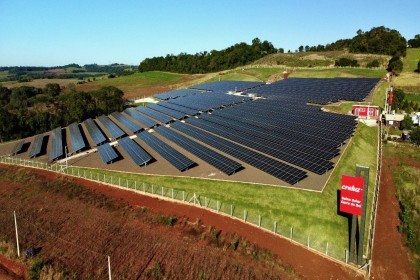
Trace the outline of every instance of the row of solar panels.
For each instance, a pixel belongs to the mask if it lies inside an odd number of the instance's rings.
[[[125,109],[124,114],[117,112],[110,115],[129,131],[155,150],[180,170],[183,165],[175,162],[174,158],[182,158],[180,153],[173,149],[168,152],[170,146],[151,134],[143,131],[144,125],[149,128],[187,118],[187,125],[176,121],[172,126],[183,133],[179,133],[162,125],[155,130],[164,137],[227,174],[232,174],[243,168],[241,164],[215,151],[219,150],[291,184],[297,183],[308,175],[297,166],[321,175],[333,167],[333,163],[329,161],[339,153],[338,147],[353,133],[355,125],[354,117],[325,113],[314,107],[308,106],[296,97],[281,91],[281,86],[276,83],[271,88],[257,83],[252,87],[254,91],[270,89],[275,93],[265,93],[268,99],[253,100],[249,97],[218,93],[186,94],[175,99],[155,104],[149,104],[147,108],[139,106],[135,109]],[[127,137],[121,138],[128,134],[108,117],[100,116],[98,120],[114,139],[121,139],[117,142],[132,158],[136,164],[143,165],[153,159],[149,156],[140,152],[145,152],[136,142]],[[94,144],[98,146],[98,150],[104,162],[111,162],[120,156],[109,144],[105,144],[108,140],[93,120],[87,119],[84,124]],[[314,83],[323,88],[334,87],[340,88],[345,81],[350,81],[348,91],[359,89],[353,78],[340,81],[318,81],[324,79],[317,79]],[[70,130],[73,146],[82,147],[83,138],[74,126]],[[59,149],[60,135],[52,132],[53,146],[52,153],[56,159]],[[293,92],[298,92],[299,79],[290,81],[285,88]],[[365,96],[372,87],[372,79],[364,80]],[[211,149],[185,136],[185,134],[212,147]],[[191,164],[191,160],[183,158],[184,165]],[[217,83],[212,83],[213,90],[217,91]],[[200,87],[200,89],[210,90],[210,87]],[[218,88],[228,87],[225,83]],[[212,114],[201,114],[204,112],[212,112]],[[134,121],[144,124],[142,127]],[[198,119],[190,116],[199,115]],[[311,87],[301,85],[302,88]]]

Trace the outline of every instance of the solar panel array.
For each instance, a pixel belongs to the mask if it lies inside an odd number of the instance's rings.
[[[125,132],[120,128],[106,116],[104,115],[102,115],[97,118],[104,126],[112,136],[115,139],[117,139],[125,135]]]
[[[225,156],[218,153],[213,150],[202,145],[164,126],[156,127],[157,132],[166,138],[180,146],[186,150],[200,158],[224,173],[228,175],[231,175],[243,168],[241,164]]]
[[[182,98],[173,99],[168,101],[168,103],[173,104],[192,109],[196,110],[196,112],[206,112],[211,110],[245,102],[250,101],[251,98],[244,96],[231,95],[222,93],[201,93],[203,94],[189,96]]]
[[[140,166],[146,164],[153,159],[144,149],[133,140],[128,137],[125,137],[118,141],[118,142],[121,147],[122,147],[135,163],[135,164]]]
[[[160,122],[165,124],[169,123],[173,121],[173,118],[169,117],[149,108],[143,107],[144,106],[139,106],[135,109],[142,113]]]
[[[110,115],[113,117],[118,121],[130,131],[134,134],[142,130],[142,127],[137,124],[121,113],[119,112],[115,112]]]
[[[11,152],[11,155],[16,155],[21,151],[25,141],[23,140],[21,140],[17,142],[14,146]]]
[[[79,151],[85,148],[87,146],[86,145],[82,136],[81,132],[79,128],[79,124],[77,123],[73,123],[69,125],[70,137],[71,137],[72,151],[74,153]]]
[[[52,130],[52,145],[50,155],[50,160],[53,161],[63,156],[64,155],[63,142],[62,135],[62,131],[61,127],[57,127],[56,129]]]
[[[280,95],[286,95],[307,103],[326,104],[332,102],[336,102],[340,100],[357,101],[363,101],[374,88],[380,79],[376,78],[337,78],[331,79],[309,78],[290,78],[272,84],[263,86],[249,91],[258,95],[269,97],[273,99]]]
[[[138,112],[138,111],[132,108],[127,108],[124,112],[126,113],[139,122],[145,126],[145,127],[150,128],[154,127],[155,126],[159,124],[155,121]]]
[[[216,82],[213,82],[195,85],[188,88],[193,89],[195,89],[211,91],[219,92],[223,92],[225,93],[230,91],[234,91],[238,92],[258,87],[265,84],[264,83],[260,82],[258,82],[236,81],[220,81]]]
[[[138,138],[142,140],[148,145],[152,148],[163,157],[176,168],[181,171],[185,171],[195,165],[196,163],[161,140],[155,136],[148,132],[144,131],[136,135]]]
[[[29,152],[29,157],[32,158],[38,156],[41,152],[43,142],[44,134],[40,134],[36,136],[35,137],[32,143],[31,148]]]
[[[98,151],[103,162],[107,164],[111,163],[113,161],[118,158],[118,155],[112,146],[108,143],[105,143],[97,147]]]
[[[98,127],[94,120],[93,120],[89,118],[84,121],[84,123],[89,134],[94,144],[95,145],[99,145],[107,141],[107,140],[101,131]]]
[[[173,119],[177,119],[179,120],[185,118],[186,114],[180,112],[163,106],[160,106],[156,104],[148,104],[147,107],[158,112],[169,116],[173,118]]]
[[[240,145],[194,127],[180,122],[173,123],[173,127],[188,135],[197,139],[198,140],[245,162],[256,168],[261,170],[275,177],[291,184],[295,184],[307,176],[306,172],[271,158],[248,148],[246,148]]]
[[[311,79],[290,78],[279,82],[267,85],[257,82],[226,81],[203,84],[192,87],[206,92],[189,89],[173,91],[156,95],[161,101],[156,104],[150,104],[146,107],[128,108],[123,113],[115,112],[110,115],[118,122],[114,123],[110,118],[104,115],[97,118],[113,138],[117,139],[127,135],[121,128],[125,128],[144,142],[180,171],[186,170],[196,165],[196,163],[151,133],[140,130],[151,128],[178,146],[194,155],[228,175],[234,174],[243,168],[242,164],[230,158],[235,158],[290,184],[295,184],[308,176],[310,172],[321,175],[335,166],[332,160],[338,155],[342,146],[354,132],[356,125],[355,117],[325,112],[317,106],[311,106],[306,103],[326,104],[340,100],[362,101],[374,89],[379,79],[361,78]],[[103,161],[108,164],[119,157],[117,151],[108,143],[100,145],[108,141],[94,120],[86,119],[84,124]],[[117,142],[138,166],[144,165],[154,159],[135,141],[126,136]],[[62,128],[58,127],[51,132],[52,145],[49,160],[53,161],[63,156]],[[69,128],[73,153],[79,151],[87,147],[78,123],[71,123]],[[38,134],[34,139],[29,152],[30,157],[38,156],[41,152],[44,136]],[[16,155],[21,151],[24,144],[23,140],[16,143],[12,150],[12,155]],[[264,98],[252,98],[248,96],[225,93],[229,91],[241,91]],[[173,123],[171,128],[161,125]],[[176,121],[185,118],[185,122]]]
[[[190,95],[198,94],[201,93],[200,91],[187,89],[179,89],[181,90],[176,90],[162,93],[158,94],[155,94],[154,97],[162,100],[175,99],[173,98],[184,97]]]

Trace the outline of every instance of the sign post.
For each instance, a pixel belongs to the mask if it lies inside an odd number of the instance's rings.
[[[356,176],[342,175],[341,192],[339,211],[352,214],[349,253],[349,261],[353,262],[356,248],[357,263],[361,264],[363,256],[363,247],[364,233],[366,209],[366,203],[368,190],[369,168],[356,165]],[[360,227],[358,227],[358,216],[361,216],[361,222]],[[359,177],[362,171],[364,172],[364,177]],[[359,238],[356,241],[357,229]],[[355,243],[357,243],[357,247],[355,248]]]

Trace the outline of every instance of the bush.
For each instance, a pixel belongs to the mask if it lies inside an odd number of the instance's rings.
[[[416,74],[417,73],[420,73],[420,60],[417,64],[417,69],[415,69]]]
[[[400,57],[395,56],[391,58],[388,64],[387,71],[392,72],[401,72],[403,68],[403,63],[400,58]]]
[[[410,134],[410,138],[413,143],[419,146],[420,146],[420,127],[417,127],[411,131]]]
[[[413,121],[411,117],[408,115],[407,114],[401,122],[400,125],[400,130],[409,129],[411,129],[413,125]]]
[[[357,60],[353,60],[346,58],[340,58],[340,59],[335,61],[335,66],[340,67],[349,67],[347,66],[354,67],[359,67]]]
[[[29,279],[32,280],[38,280],[40,276],[41,271],[45,264],[46,264],[44,260],[41,259],[34,262],[30,268],[29,273]]]
[[[380,66],[380,65],[379,61],[375,59],[375,60],[372,61],[367,64],[367,67],[370,68],[376,68]]]

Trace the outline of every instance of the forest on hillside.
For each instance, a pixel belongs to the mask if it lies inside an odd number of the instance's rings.
[[[163,71],[193,74],[215,72],[234,68],[248,64],[269,54],[276,53],[284,53],[284,48],[275,48],[272,43],[266,40],[262,42],[259,38],[255,38],[250,45],[245,43],[239,43],[220,51],[213,50],[209,52],[206,51],[194,54],[181,53],[177,55],[169,54],[162,56],[144,59],[140,64],[138,68],[139,72],[152,71]],[[365,53],[390,55],[396,58],[406,55],[407,40],[396,30],[380,26],[365,32],[361,30],[356,31],[357,35],[350,39],[341,39],[327,45],[305,46],[301,45],[297,51],[300,52],[314,52],[340,50],[347,50],[353,53]],[[357,62],[352,62],[347,66],[357,66]],[[346,66],[348,65],[336,65],[339,66]]]
[[[23,86],[10,89],[0,86],[0,142],[27,137],[48,131],[60,126],[64,127],[73,122],[81,122],[86,119],[95,117],[104,114],[109,114],[115,111],[120,111],[124,108],[123,92],[117,88],[109,86],[98,90],[85,92],[73,90],[65,94],[61,94],[62,90],[58,84],[47,84],[43,89],[27,86]]]

